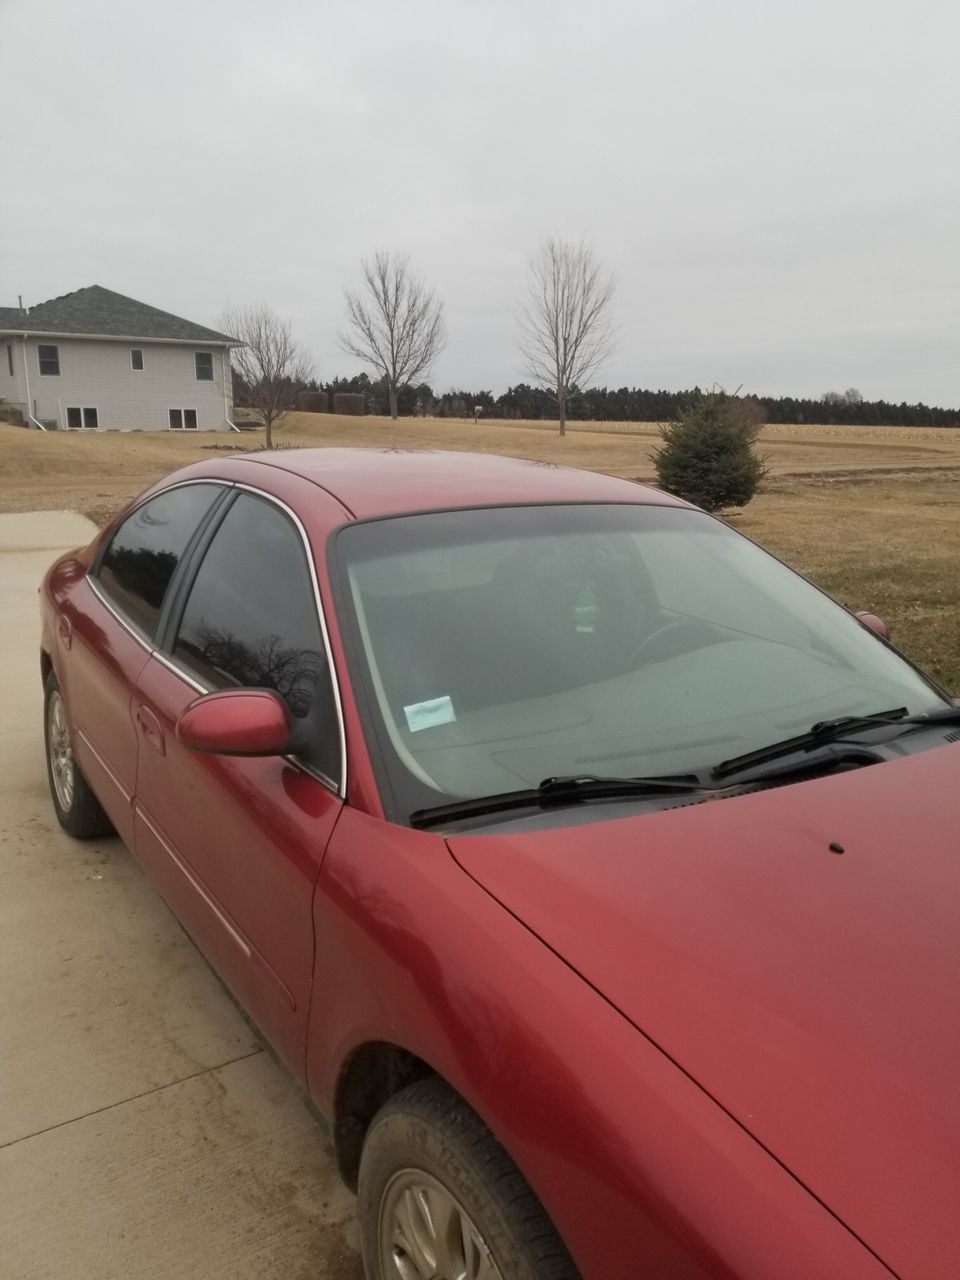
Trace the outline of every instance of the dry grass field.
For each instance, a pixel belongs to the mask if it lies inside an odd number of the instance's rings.
[[[897,644],[950,687],[960,691],[960,432],[940,428],[765,427],[759,442],[771,472],[764,491],[732,522],[852,607],[874,609],[889,622]],[[262,443],[262,433],[185,435],[170,433],[40,434],[0,424],[0,511],[76,508],[102,523],[128,498],[168,471],[189,461],[212,457],[212,447],[255,448]],[[290,414],[275,436],[278,444],[301,446],[340,445],[385,446],[491,452],[573,465],[638,479],[652,479],[651,453],[658,441],[658,426],[644,423],[574,423],[562,440],[553,424],[541,422],[462,422],[428,419],[349,418],[332,415]]]

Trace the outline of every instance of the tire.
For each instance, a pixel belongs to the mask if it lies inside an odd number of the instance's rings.
[[[73,759],[69,720],[65,701],[54,673],[50,671],[45,686],[43,727],[48,781],[55,814],[60,825],[70,835],[79,839],[89,839],[112,834],[114,829],[109,819]]]
[[[439,1079],[432,1078],[415,1083],[396,1095],[374,1116],[363,1146],[358,1181],[358,1210],[366,1280],[461,1280],[580,1280],[573,1261],[522,1174],[477,1115]]]

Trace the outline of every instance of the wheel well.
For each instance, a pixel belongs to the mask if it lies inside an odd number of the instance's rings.
[[[48,677],[52,669],[52,661],[47,652],[41,649],[40,659],[41,681],[45,689]]]
[[[378,1111],[391,1097],[412,1083],[435,1073],[426,1063],[407,1051],[386,1042],[370,1042],[355,1051],[342,1070],[336,1093],[333,1133],[336,1158],[341,1177],[350,1189],[356,1190],[361,1152],[368,1127]]]

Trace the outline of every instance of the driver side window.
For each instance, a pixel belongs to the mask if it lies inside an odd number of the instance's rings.
[[[318,616],[314,589],[303,542],[292,522],[268,501],[242,492],[233,502],[209,547],[190,590],[174,643],[173,656],[203,683],[214,688],[253,687],[274,689],[284,700],[292,717],[294,747],[298,758],[336,786],[340,778],[340,733],[332,682]]]

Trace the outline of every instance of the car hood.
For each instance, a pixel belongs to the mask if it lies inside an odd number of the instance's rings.
[[[818,780],[622,819],[536,830],[450,836],[447,844],[461,866],[662,1049],[901,1277],[957,1280],[960,1263],[960,744]]]

